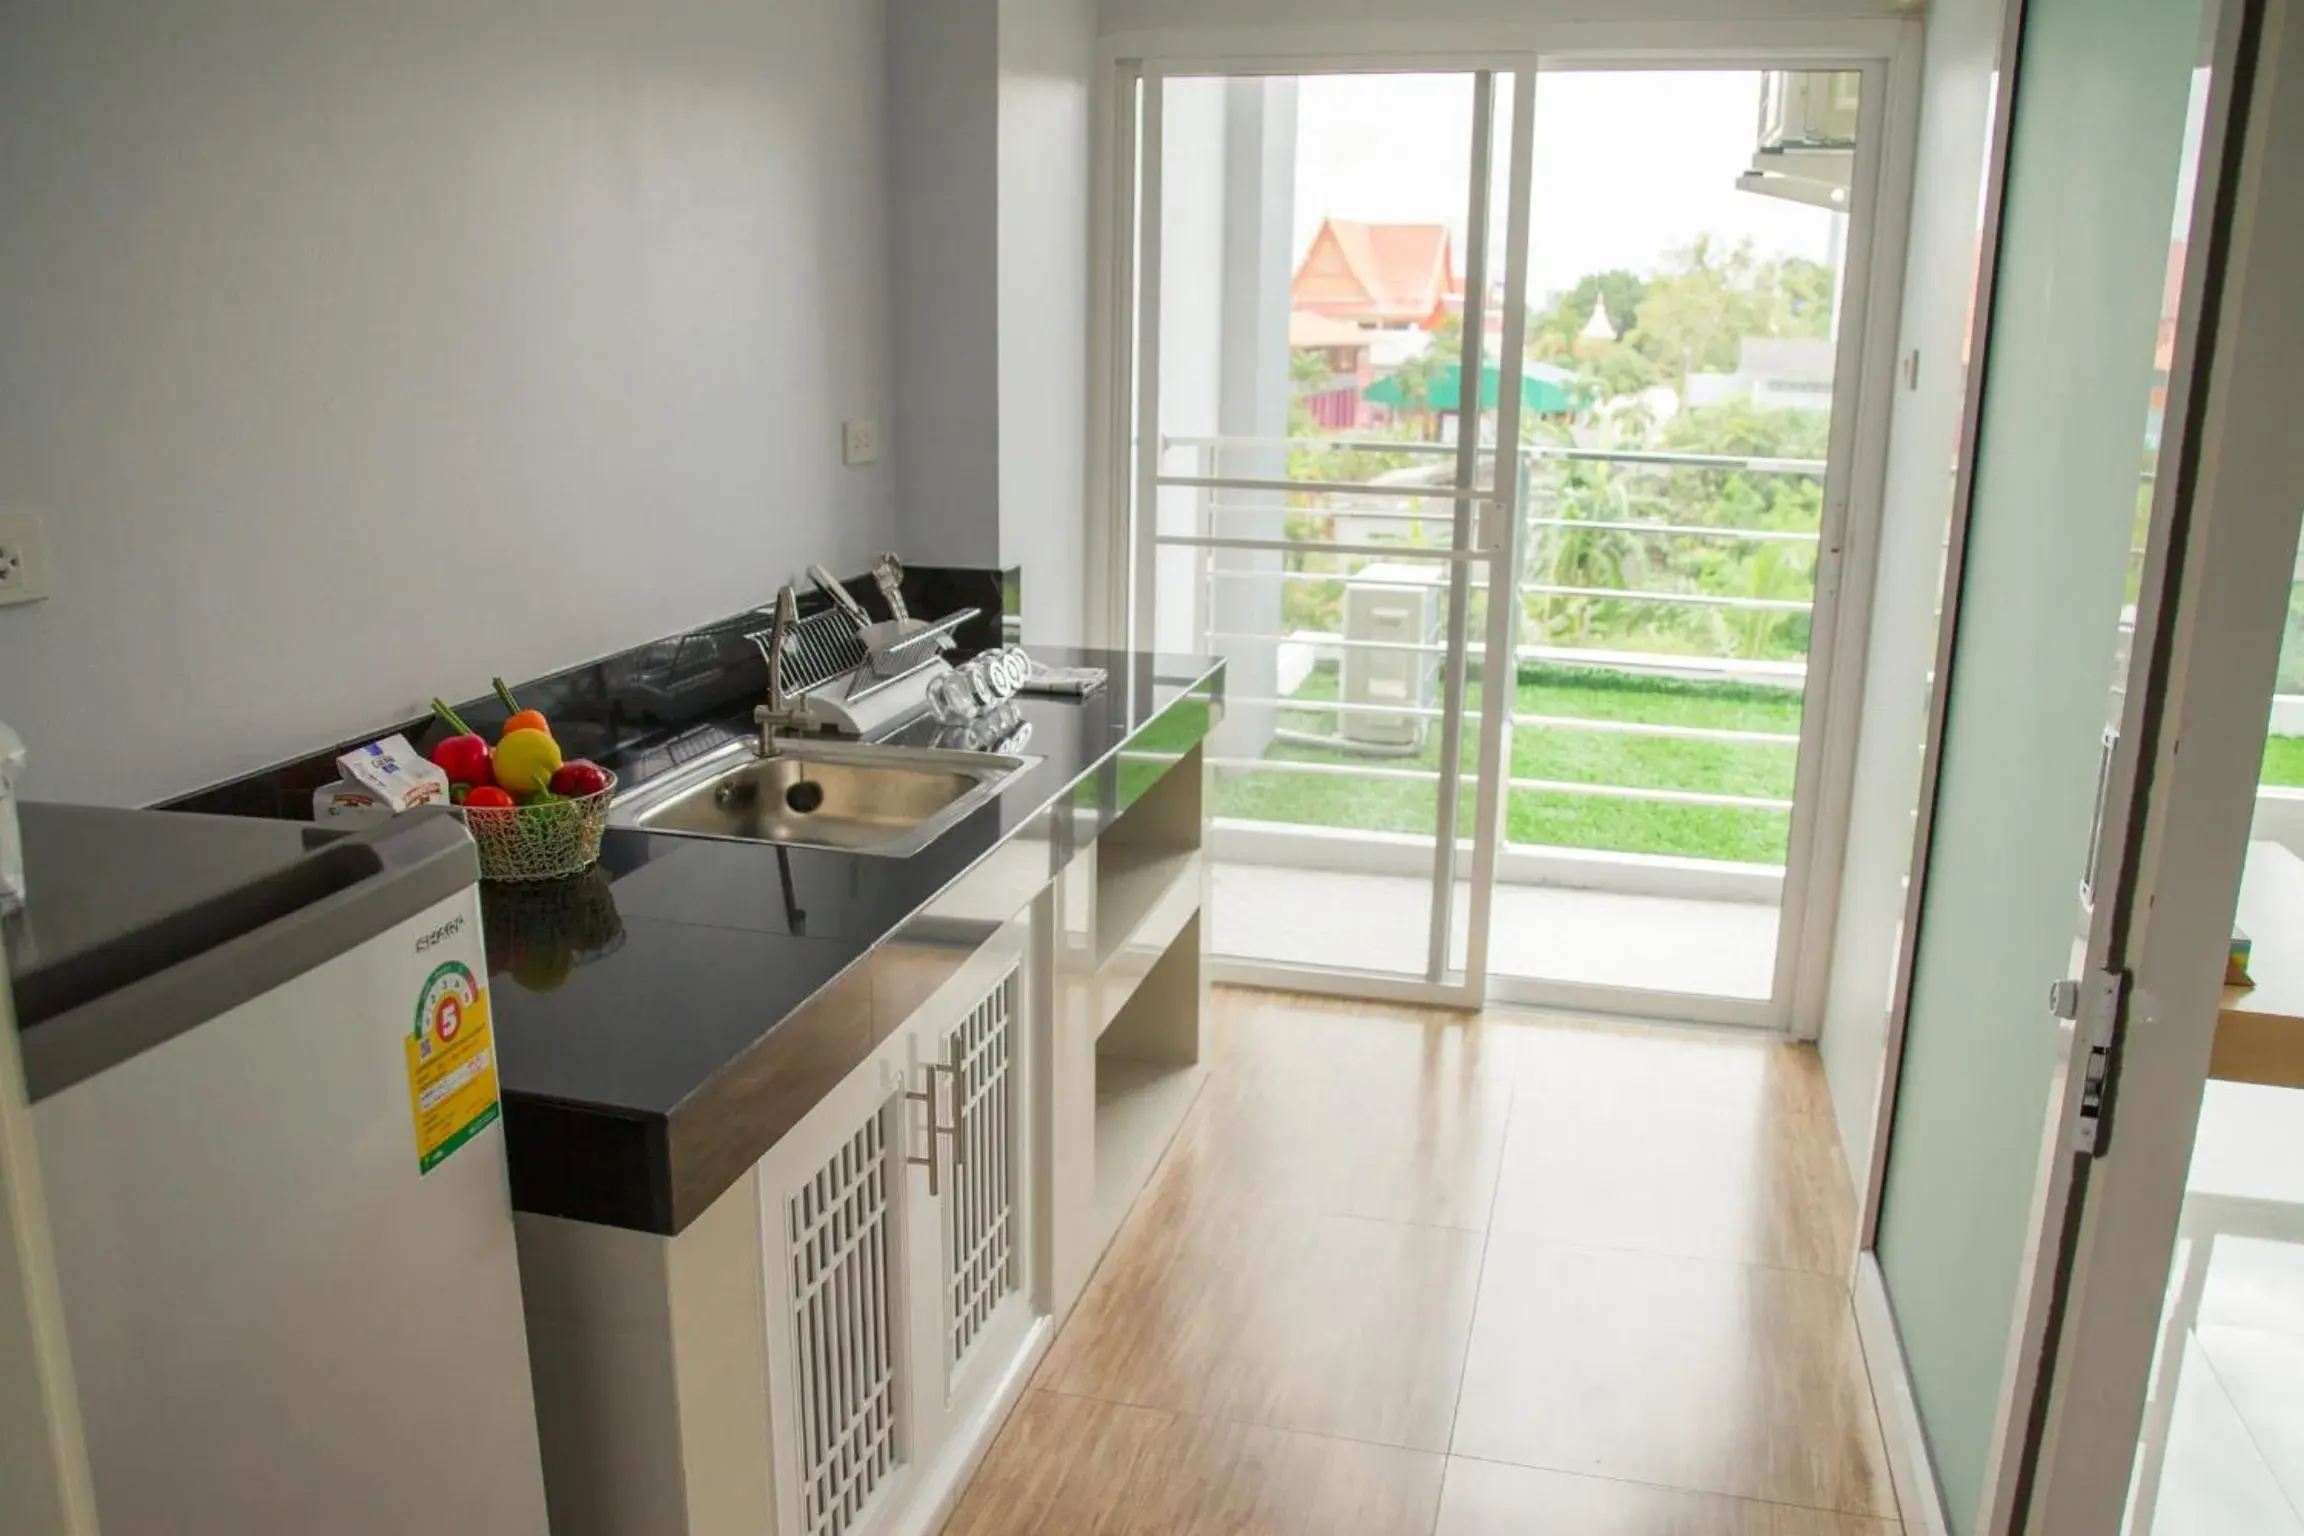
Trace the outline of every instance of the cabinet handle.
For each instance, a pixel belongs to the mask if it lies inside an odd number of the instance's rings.
[[[940,1164],[937,1155],[937,1137],[952,1135],[955,1139],[955,1167],[959,1160],[957,1115],[965,1112],[960,1103],[957,1069],[944,1063],[930,1062],[925,1064],[926,1082],[922,1091],[905,1091],[904,1099],[925,1105],[928,1134],[926,1157],[906,1155],[906,1165],[927,1167],[928,1175],[928,1192],[931,1198],[937,1197],[941,1191]],[[946,1126],[939,1123],[936,1089],[936,1079],[939,1072],[953,1075],[952,1097],[956,1113],[956,1125]]]
[[[952,1138],[952,1162],[955,1170],[967,1164],[967,1097],[963,1072],[963,1046],[960,1032],[956,1031],[947,1041],[947,1063],[944,1069],[949,1077],[952,1108],[952,1122],[949,1132]]]

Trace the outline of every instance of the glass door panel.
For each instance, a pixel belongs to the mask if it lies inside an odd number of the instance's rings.
[[[1479,723],[1462,689],[1465,622],[1479,611],[1475,500],[1494,488],[1495,401],[1479,389],[1500,267],[1485,231],[1498,93],[1493,80],[1460,73],[1238,78],[1160,76],[1145,81],[1138,347],[1156,349],[1139,391],[1135,538],[1139,629],[1162,649],[1216,652],[1229,660],[1228,711],[1212,745],[1217,822],[1211,950],[1248,964],[1448,986],[1435,881],[1453,876],[1437,833],[1445,819],[1469,835],[1476,779],[1449,795],[1451,776],[1475,775]]]
[[[1601,1001],[1630,992],[1679,995],[1678,1011],[1759,1020],[1779,991],[1779,928],[1795,820],[1827,483],[1855,392],[1834,390],[1856,168],[1860,75],[1850,72],[1548,70],[1537,76],[1520,471],[1525,487],[1503,837],[1492,906],[1490,968],[1501,996]]]

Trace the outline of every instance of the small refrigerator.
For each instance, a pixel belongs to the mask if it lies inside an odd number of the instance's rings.
[[[101,1529],[138,1536],[405,1536],[421,1532],[540,1536],[548,1529],[507,1181],[472,844],[453,818],[426,810],[351,836],[299,825],[163,812],[31,804],[22,807],[27,905],[4,924],[35,1133]]]

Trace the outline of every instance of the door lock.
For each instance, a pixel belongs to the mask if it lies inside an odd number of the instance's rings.
[[[2125,1019],[2129,977],[2123,970],[2100,970],[2083,977],[2056,980],[2049,990],[2049,1009],[2055,1017],[2076,1023],[2078,1066],[2083,1075],[2080,1100],[2069,1137],[2073,1151],[2097,1158],[2107,1152],[2111,1133],[2111,1105],[2117,1074],[2120,1038]]]

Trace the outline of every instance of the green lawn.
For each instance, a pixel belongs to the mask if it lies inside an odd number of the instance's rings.
[[[1515,790],[1507,805],[1507,835],[1511,843],[1778,864],[1785,858],[1789,816],[1779,811],[1687,806]],[[1511,777],[1791,798],[1795,753],[1790,745],[1729,744],[1525,727],[1514,733]],[[1522,669],[1517,714],[1632,721],[1790,734],[1799,730],[1801,707],[1797,693],[1765,686],[1669,680],[1613,671],[1554,667]],[[1430,835],[1437,816],[1436,784],[1228,770],[1218,774],[1217,813],[1248,820]],[[1439,749],[1436,721],[1415,757],[1381,757],[1276,741],[1265,758],[1379,767],[1436,769]],[[2304,788],[2304,737],[2273,736],[2266,742],[2262,783]],[[1334,701],[1339,683],[1335,667],[1323,664],[1292,697]],[[1280,726],[1304,733],[1333,732],[1338,716],[1283,710]],[[1469,836],[1473,807],[1469,781],[1460,804],[1459,835]],[[1471,686],[1466,742],[1473,738],[1481,689]]]
[[[1693,807],[1557,793],[1514,791],[1507,805],[1507,837],[1516,843],[1770,863],[1784,859],[1789,820],[1784,812],[1726,807]],[[1521,729],[1514,732],[1511,777],[1702,791],[1790,799],[1796,754],[1790,745],[1703,742],[1568,730]],[[1791,734],[1799,729],[1800,697],[1789,690],[1756,685],[1678,681],[1596,669],[1528,668],[1520,672],[1517,714],[1633,721]],[[1436,819],[1436,784],[1244,771],[1221,775],[1216,808],[1227,817],[1344,828],[1430,834]],[[1437,768],[1438,732],[1434,727],[1414,758],[1381,758],[1308,745],[1273,743],[1266,758],[1395,768]],[[1292,697],[1334,700],[1338,683],[1335,668],[1322,665]],[[1280,725],[1303,732],[1333,731],[1337,716],[1311,712],[1281,712]],[[1468,836],[1473,805],[1467,783],[1458,826]],[[1468,708],[1478,711],[1481,690],[1474,684]]]
[[[2304,737],[2272,736],[2267,739],[2260,781],[2264,784],[2287,787],[2304,787]]]

